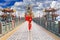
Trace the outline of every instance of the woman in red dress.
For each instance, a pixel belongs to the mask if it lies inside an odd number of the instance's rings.
[[[31,21],[32,23],[32,16],[28,15],[25,15],[25,20],[28,21],[28,30],[30,31],[32,26]]]

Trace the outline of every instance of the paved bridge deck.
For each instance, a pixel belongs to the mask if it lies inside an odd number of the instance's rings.
[[[28,23],[26,22],[20,26],[20,28],[6,40],[56,40],[56,39],[47,33],[46,31],[44,31],[44,29],[32,21],[32,30],[30,32],[28,31]],[[58,39],[57,40],[58,40]]]
[[[58,37],[55,35],[46,30],[40,26],[36,24],[36,23],[32,21],[32,29],[29,33],[28,28],[28,24],[29,23],[25,22],[21,25],[20,25],[18,30],[15,31],[17,32],[14,32],[10,37],[9,36],[7,40],[60,40],[59,37]]]

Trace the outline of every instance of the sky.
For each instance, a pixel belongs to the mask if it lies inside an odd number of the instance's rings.
[[[41,2],[48,1],[48,0],[4,0],[0,0],[0,6],[4,8],[13,6],[15,3],[16,2],[21,2],[25,1],[25,3],[28,2],[28,3],[31,2]],[[55,1],[60,1],[58,0],[54,0]],[[54,1],[53,0],[49,0],[50,1]]]
[[[31,4],[33,6],[32,9],[36,16],[36,13],[38,16],[40,12],[40,9],[41,10],[45,8],[51,7],[54,8],[58,8],[56,7],[60,8],[60,0],[0,0],[0,8],[8,8],[6,7],[10,8],[9,7],[13,9],[17,9],[15,10],[19,11],[19,12],[22,16],[25,11],[26,5]],[[41,16],[42,14],[40,14]],[[41,12],[42,13],[44,12]]]
[[[5,8],[13,6],[15,2],[22,2],[24,0],[0,0],[0,6],[4,8]]]

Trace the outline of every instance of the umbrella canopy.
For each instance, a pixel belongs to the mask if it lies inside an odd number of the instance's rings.
[[[44,9],[44,12],[53,12],[57,11],[57,10],[53,8],[48,8],[50,9]]]
[[[14,10],[9,8],[5,8],[7,9],[3,9],[2,12],[6,13],[7,12],[12,13],[10,12],[14,12]]]
[[[6,18],[7,16],[7,14],[5,14],[1,15],[2,18]]]
[[[51,14],[52,17],[56,17],[60,15],[57,14]]]

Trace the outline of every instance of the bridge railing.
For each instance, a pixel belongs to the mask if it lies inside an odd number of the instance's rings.
[[[33,21],[35,22],[39,25],[51,32],[59,36],[60,36],[59,30],[60,32],[59,24],[54,21],[46,20],[43,18],[41,18],[37,17],[39,18],[34,18]]]
[[[25,21],[24,18],[19,18],[21,19],[17,18],[16,19],[9,22],[1,21],[0,24],[0,37],[11,31],[17,27],[17,26],[21,24]]]

